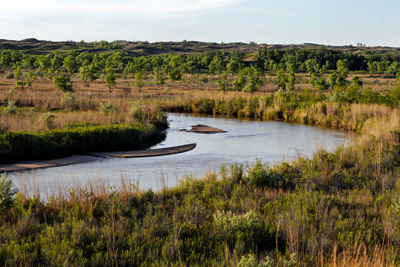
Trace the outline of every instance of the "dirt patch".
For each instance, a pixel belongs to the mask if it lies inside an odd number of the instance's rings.
[[[184,129],[178,130],[180,131],[187,132],[191,132],[207,134],[221,133],[225,133],[228,132],[217,128],[211,127],[206,125],[198,124],[199,125],[192,126],[191,125],[192,129],[188,131],[189,130]]]
[[[151,157],[168,155],[186,152],[191,150],[195,148],[196,147],[196,143],[192,143],[194,144],[191,144],[179,146],[167,148],[158,149],[146,150],[128,151],[114,152],[101,152],[91,153],[88,155],[99,157],[114,157],[125,158],[146,157]]]

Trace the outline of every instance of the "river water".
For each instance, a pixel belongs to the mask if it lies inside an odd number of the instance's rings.
[[[151,188],[157,190],[164,186],[174,186],[185,174],[191,174],[195,177],[199,177],[210,171],[215,171],[224,163],[228,164],[237,163],[248,164],[258,158],[270,162],[270,165],[283,160],[290,161],[296,158],[298,154],[310,156],[316,148],[321,147],[330,150],[351,140],[353,134],[328,127],[290,123],[279,121],[271,121],[243,118],[233,118],[222,116],[191,114],[169,113],[170,128],[166,130],[167,138],[161,143],[149,149],[163,148],[192,143],[197,143],[197,147],[191,151],[179,154],[156,157],[140,158],[107,158],[92,162],[13,174],[14,184],[21,186],[27,182],[42,186],[48,184],[49,188],[61,186],[66,187],[73,186],[77,183],[83,185],[88,182],[100,179],[108,185],[118,185],[122,177],[139,183],[140,189]],[[203,124],[227,131],[226,133],[208,134],[182,132],[178,129],[185,129],[190,130],[192,125]]]

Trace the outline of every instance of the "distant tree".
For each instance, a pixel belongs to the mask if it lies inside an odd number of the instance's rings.
[[[104,78],[105,82],[108,86],[109,87],[109,91],[111,94],[111,89],[116,86],[116,79],[114,69],[112,67],[108,67],[106,70],[106,74]]]
[[[237,91],[241,91],[243,90],[245,86],[247,81],[246,79],[246,75],[245,71],[240,71],[238,75],[238,79],[233,82],[233,89]]]
[[[84,65],[79,69],[79,73],[80,77],[83,81],[85,86],[89,88],[90,84],[89,82],[91,82],[97,79],[96,71],[94,66],[92,65],[88,66]]]
[[[286,72],[282,69],[280,69],[277,73],[276,78],[277,76],[278,87],[283,89],[284,90],[286,89],[286,85],[288,81],[286,74]]]
[[[291,62],[288,66],[289,75],[288,76],[287,80],[286,89],[290,91],[294,91],[295,89],[296,76],[295,75],[296,65],[292,63]]]
[[[182,79],[182,75],[179,70],[173,70],[173,69],[169,71],[168,74],[170,80],[173,81],[178,81]]]
[[[154,74],[154,79],[158,87],[164,85],[165,83],[165,77],[161,74],[163,73],[160,73],[158,66],[157,66],[153,68]]]
[[[143,80],[144,78],[141,72],[136,72],[135,75],[135,81],[136,79],[135,86],[139,87],[138,88],[139,93],[141,91],[141,87],[144,85]]]
[[[264,81],[260,78],[261,74],[259,70],[253,67],[249,68],[246,68],[247,78],[247,84],[244,88],[243,90],[246,92],[253,94],[257,91],[258,91],[260,87],[264,84]]]
[[[224,71],[221,76],[219,80],[218,79],[217,84],[220,90],[226,94],[227,89],[228,90],[227,86],[228,82],[228,75],[227,71]]]
[[[352,82],[354,87],[360,90],[362,87],[363,83],[362,79],[358,76],[353,76],[352,78]]]
[[[372,77],[375,73],[376,71],[376,68],[374,62],[371,62],[371,61],[367,63],[368,69],[369,72]]]
[[[337,82],[339,76],[338,76],[336,72],[333,72],[333,73],[329,75],[329,83],[332,89],[333,90]]]
[[[31,87],[33,83],[37,78],[37,77],[34,73],[33,74],[31,70],[29,70],[26,76],[26,83],[28,87],[28,88],[32,88]]]
[[[24,85],[25,87],[26,83],[23,79],[23,75],[21,66],[17,66],[17,67],[14,71],[14,77],[18,80],[15,83],[16,85],[21,87],[22,90],[24,90]]]
[[[346,84],[346,80],[348,76],[349,71],[348,64],[347,60],[341,60],[341,59],[337,61],[337,70],[340,74],[339,78],[338,79],[338,85],[341,86],[345,86]]]
[[[75,71],[77,67],[77,63],[74,57],[70,56],[69,56],[65,58],[63,62],[63,66],[67,71],[71,76]]]
[[[64,75],[54,77],[53,83],[54,83],[55,88],[59,89],[64,92],[74,92],[73,85],[73,84],[70,79],[70,77],[63,74]]]

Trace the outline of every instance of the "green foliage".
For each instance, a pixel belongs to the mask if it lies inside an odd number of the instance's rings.
[[[109,91],[111,94],[111,90],[114,85],[115,88],[116,84],[116,80],[114,68],[110,67],[106,69],[105,82],[108,86],[109,87]]]
[[[56,128],[56,124],[55,121],[56,117],[53,113],[49,112],[46,113],[42,115],[42,119],[44,122],[45,126],[47,130],[52,130]]]
[[[53,83],[54,83],[55,88],[56,88],[66,93],[69,92],[74,92],[73,86],[73,82],[69,79],[71,78],[67,76],[63,74],[63,75],[58,76],[54,77]]]
[[[13,183],[11,179],[7,180],[6,175],[5,173],[0,175],[0,214],[5,212],[14,206],[16,201],[15,194],[16,196],[17,190],[13,188]]]
[[[228,89],[227,87],[228,81],[228,74],[225,70],[222,75],[221,74],[219,81],[218,79],[217,84],[220,90],[225,94]]]
[[[66,93],[65,93],[61,100],[61,108],[66,109],[68,109],[75,110],[76,106],[76,97],[70,93],[68,92]]]
[[[5,76],[6,79],[11,79],[15,78],[14,73],[7,73]]]
[[[255,163],[252,163],[247,171],[247,175],[242,179],[245,183],[252,187],[271,188],[276,188],[280,187],[284,183],[284,179],[270,169],[268,162],[262,163],[260,159],[256,159]]]
[[[271,267],[275,266],[274,264],[274,260],[269,257],[267,257],[265,261],[260,262],[259,263],[254,254],[250,254],[246,256],[242,256],[242,257],[238,264],[238,267]]]
[[[4,113],[7,114],[16,114],[17,112],[16,101],[9,100],[7,104],[8,105],[4,107]]]
[[[139,121],[142,117],[143,113],[142,109],[142,105],[141,105],[140,101],[138,101],[133,104],[132,104],[131,108],[130,113],[135,119],[139,119]]]
[[[170,91],[170,87],[166,87],[165,89],[164,87],[164,92],[167,93],[171,92]]]
[[[117,111],[115,106],[114,106],[110,103],[101,102],[100,105],[100,111],[105,114],[111,114],[116,112]]]
[[[8,132],[9,128],[8,126],[4,125],[4,122],[2,121],[0,121],[0,135],[6,134]]]
[[[57,129],[49,131],[36,133],[14,132],[10,132],[5,135],[0,135],[0,162],[1,164],[19,161],[30,160],[36,159],[37,160],[60,158],[76,154],[81,154],[99,151],[110,151],[127,149],[131,147],[134,148],[143,145],[143,143],[154,144],[164,139],[165,135],[159,132],[155,126],[151,125],[146,126],[138,124],[120,124],[118,125],[105,125],[89,127],[80,127],[72,129],[59,130]]]
[[[150,98],[150,94],[148,93],[143,94],[139,95],[141,96],[141,98],[145,99],[149,99]]]
[[[32,87],[33,82],[36,81],[37,77],[31,70],[29,70],[26,76],[26,83],[28,86],[28,88]]]
[[[250,211],[242,215],[236,215],[229,211],[228,212],[222,211],[217,211],[214,215],[214,221],[219,233],[225,238],[228,239],[235,236],[238,232],[249,234],[251,235],[261,228],[259,216],[255,211]]]

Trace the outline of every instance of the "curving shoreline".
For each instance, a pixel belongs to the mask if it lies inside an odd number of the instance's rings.
[[[91,162],[100,160],[103,158],[108,158],[112,157],[121,158],[149,157],[161,156],[187,152],[195,148],[197,143],[190,144],[166,148],[147,150],[124,151],[108,152],[99,152],[89,153],[85,155],[75,155],[64,158],[56,159],[52,160],[38,161],[31,161],[19,162],[11,164],[6,164],[0,165],[0,173],[11,172],[20,172],[38,169],[57,167],[65,166],[74,164]]]

